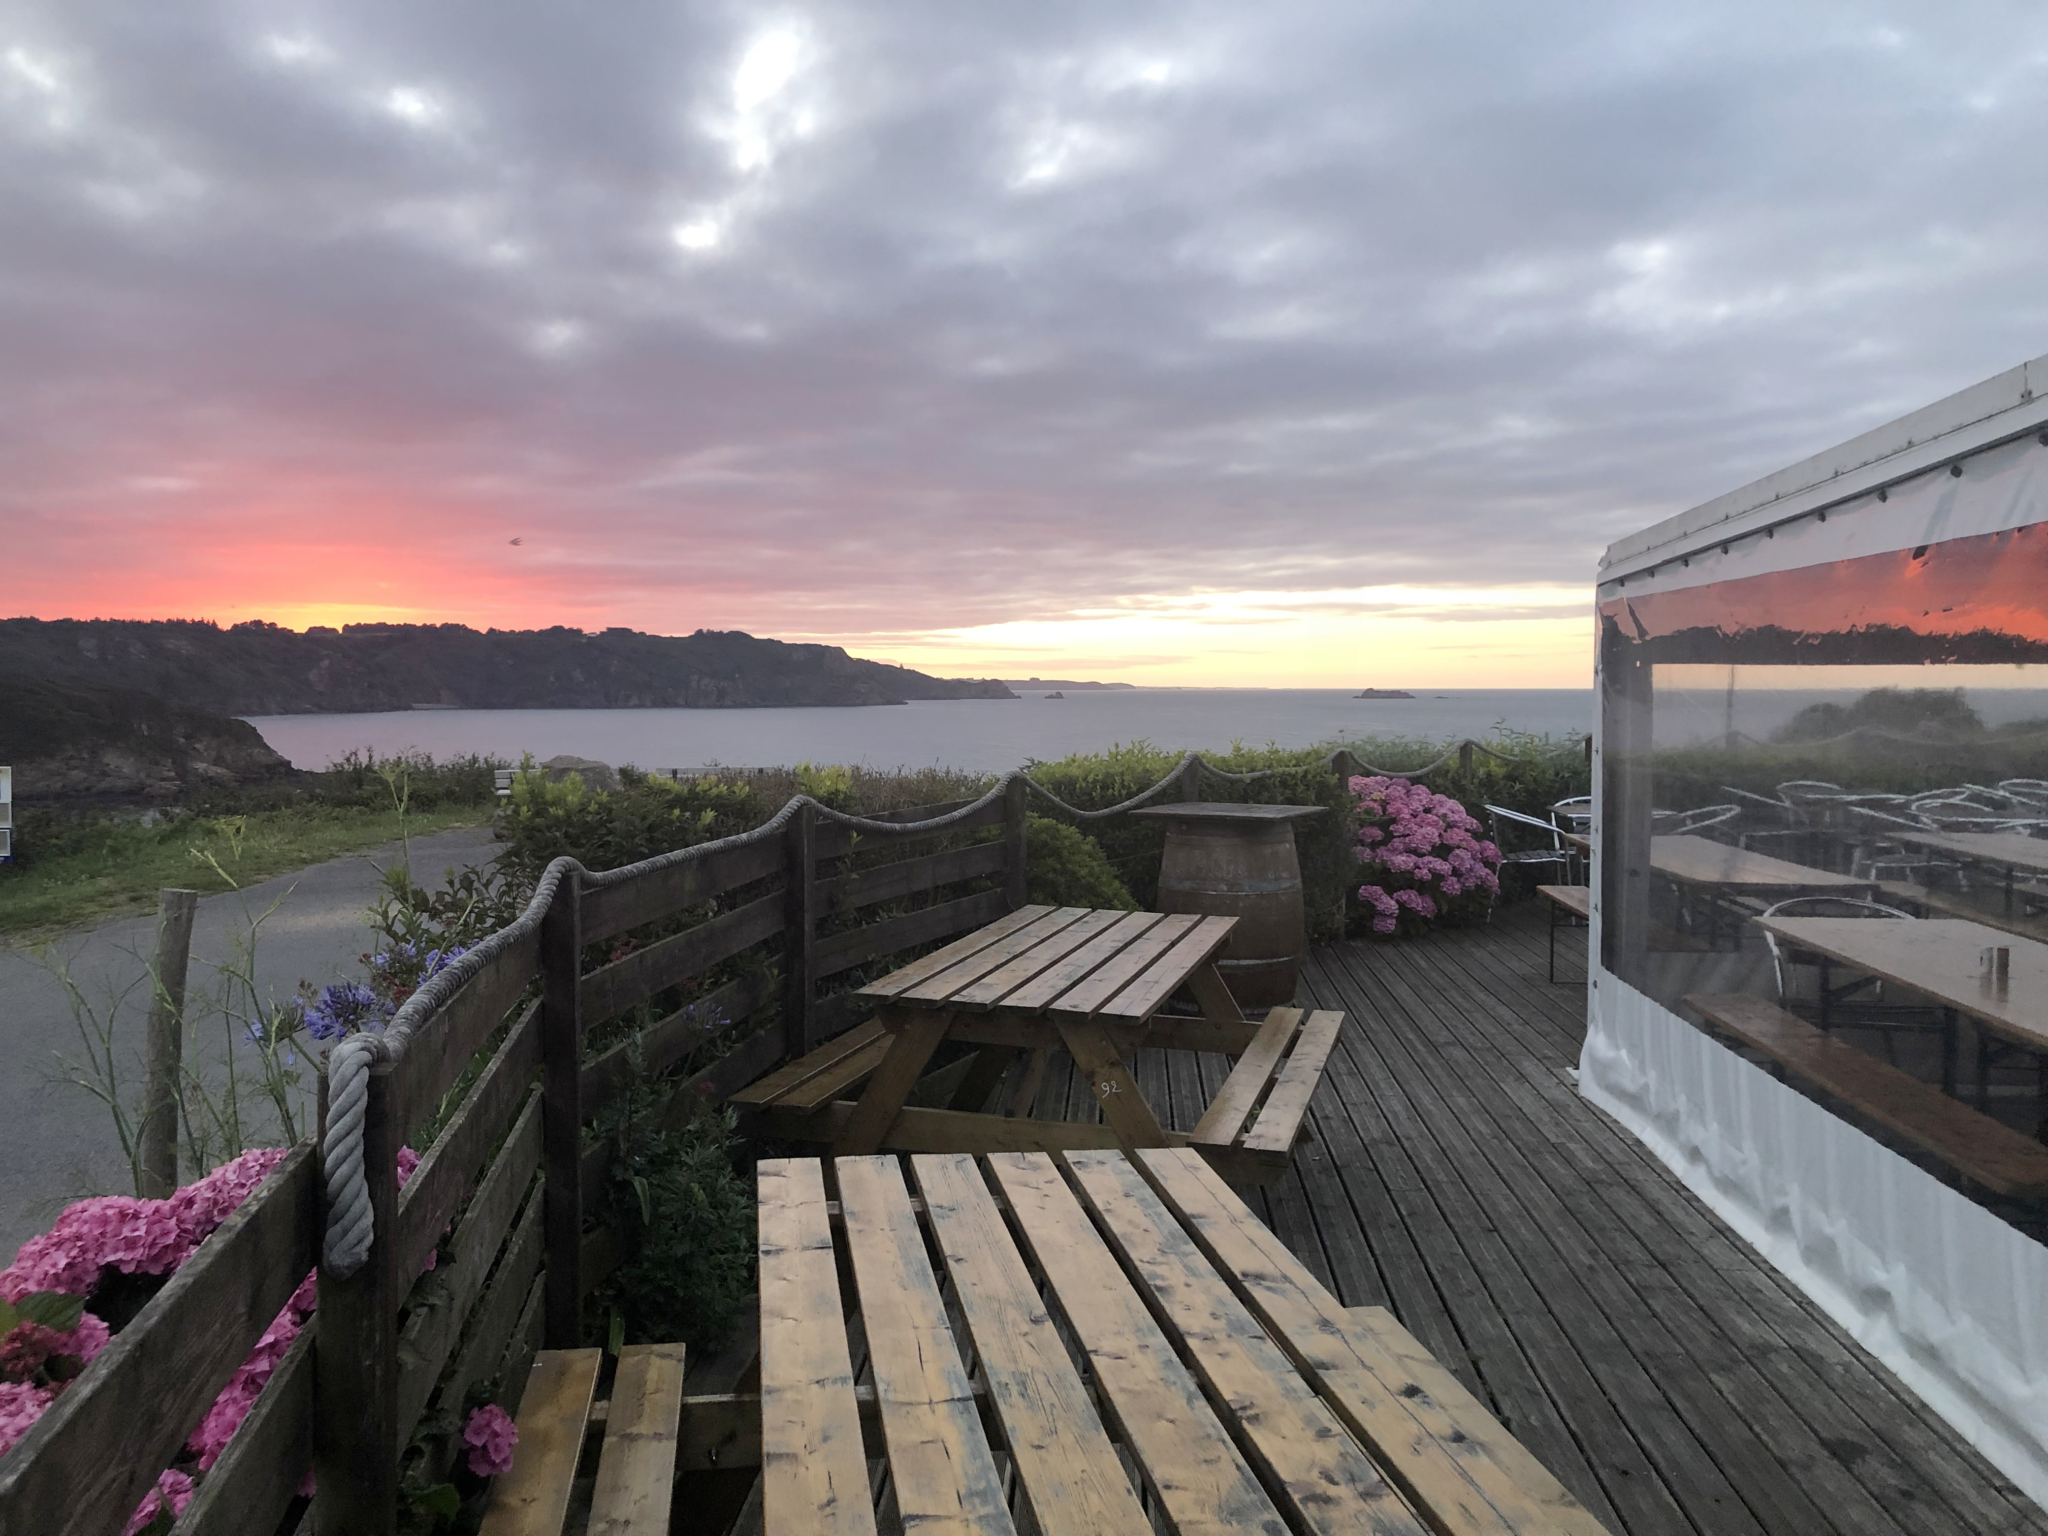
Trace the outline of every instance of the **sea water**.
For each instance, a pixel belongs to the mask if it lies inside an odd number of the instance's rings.
[[[988,773],[1141,740],[1172,750],[1226,751],[1233,742],[1286,747],[1369,743],[1372,738],[1484,739],[1504,730],[1576,738],[1592,728],[1592,690],[1417,690],[1414,699],[1358,699],[1348,690],[1142,688],[1021,692],[1016,700],[947,700],[865,708],[440,710],[359,714],[252,717],[268,743],[300,768],[321,769],[353,748],[387,755],[416,749],[440,758],[472,752],[516,762],[526,752],[541,760],[564,754],[650,769],[855,764],[879,769],[943,767]]]

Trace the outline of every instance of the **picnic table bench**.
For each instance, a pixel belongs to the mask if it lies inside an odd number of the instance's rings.
[[[1762,1054],[1788,1074],[1828,1094],[1992,1192],[2026,1202],[2048,1199],[2048,1147],[1866,1052],[1837,1039],[1769,1000],[1744,994],[1692,994],[1683,1000],[1715,1030]]]
[[[511,1468],[494,1479],[478,1536],[561,1536],[590,1428],[600,1426],[603,1431],[587,1529],[588,1536],[668,1536],[682,1397],[685,1348],[679,1344],[627,1345],[620,1350],[610,1399],[595,1400],[604,1353],[596,1348],[541,1352],[533,1362],[516,1421],[519,1437]]]
[[[1591,888],[1581,884],[1542,884],[1537,887],[1538,894],[1546,902],[1549,919],[1547,980],[1555,981],[1556,932],[1565,918],[1575,920],[1575,924],[1589,924],[1591,913]]]
[[[1595,1536],[1603,1527],[1385,1310],[1343,1308],[1191,1148],[909,1156],[877,1156],[763,1161],[758,1170],[761,1323],[757,1442],[728,1444],[724,1466],[755,1456],[765,1536],[934,1529],[1081,1536],[1313,1531],[1331,1536],[1551,1532]]]
[[[771,1137],[826,1142],[841,1156],[883,1150],[980,1152],[1192,1145],[1232,1178],[1264,1183],[1282,1174],[1345,1018],[1341,1012],[1275,1007],[1258,1023],[1246,1018],[1214,964],[1237,919],[1031,905],[871,983],[857,994],[878,1004],[876,1016],[731,1096]],[[1235,1058],[1234,1068],[1192,1131],[1167,1131],[1147,1104],[1127,1063],[1126,1052],[1148,1046],[1219,1052]],[[1089,1081],[1104,1118],[1100,1125],[1029,1118],[1054,1051],[1066,1050]],[[949,1040],[978,1047],[973,1056],[928,1075],[934,1053]],[[1195,1017],[1162,1010],[1184,992],[1202,1009]],[[983,1108],[1007,1081],[1000,1111]]]

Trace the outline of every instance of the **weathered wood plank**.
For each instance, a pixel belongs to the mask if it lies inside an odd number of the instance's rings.
[[[1243,1053],[1217,1096],[1196,1126],[1192,1137],[1197,1145],[1231,1145],[1242,1131],[1244,1123],[1268,1085],[1273,1071],[1301,1026],[1302,1010],[1291,1008],[1271,1009],[1252,1045]]]
[[[540,1097],[532,1095],[457,1226],[450,1242],[450,1261],[417,1286],[418,1293],[436,1299],[414,1307],[401,1335],[401,1366],[398,1393],[398,1428],[401,1436],[410,1436],[480,1294],[487,1276],[527,1196],[542,1156]]]
[[[1054,909],[1043,906],[1026,906],[952,943],[925,955],[861,989],[857,995],[870,1000],[888,998],[986,948],[1050,914]]]
[[[1467,1402],[1442,1403],[1402,1368],[1398,1359],[1359,1335],[1339,1304],[1193,1153],[1167,1150],[1135,1154],[1146,1178],[1235,1290],[1419,1509],[1428,1509],[1441,1530],[1506,1532],[1555,1531],[1604,1536],[1603,1528],[1529,1452],[1497,1426],[1476,1439]],[[1103,1159],[1079,1152],[1068,1157],[1079,1178]]]
[[[893,995],[900,1002],[934,1006],[1052,936],[1090,916],[1088,908],[1062,907],[1045,914],[1029,925],[1008,927],[994,942],[906,987],[899,985],[895,974],[862,990],[871,996]]]
[[[685,1363],[683,1344],[641,1344],[624,1346],[619,1352],[586,1536],[668,1536]]]
[[[643,1029],[636,1039],[624,1042],[584,1066],[582,1096],[585,1116],[596,1115],[636,1076],[659,1077],[699,1047],[718,1039],[744,1023],[769,996],[769,973],[764,971],[734,978]]]
[[[583,1130],[581,1054],[585,1023],[584,990],[579,980],[583,941],[580,877],[572,868],[560,882],[541,924],[544,973],[542,1018],[544,1205],[547,1287],[545,1337],[549,1347],[565,1350],[580,1340],[583,1285],[581,1267],[584,1218],[581,1173]]]
[[[784,930],[784,896],[775,892],[627,955],[581,978],[582,1009],[585,1026],[612,1018],[667,987],[703,973],[711,967]]]
[[[1425,1527],[1275,1343],[1207,1261],[1126,1158],[1101,1157],[1069,1160],[1081,1196],[1102,1220],[1105,1231],[1217,1400],[1226,1404],[1299,1525],[1327,1536],[1367,1530],[1394,1536],[1424,1536]],[[1486,1528],[1455,1516],[1443,1524],[1458,1531]]]
[[[751,1105],[773,1103],[819,1074],[830,1070],[871,1043],[884,1039],[886,1032],[879,1021],[870,1021],[820,1046],[799,1060],[791,1062],[732,1095],[734,1102]]]
[[[250,1532],[273,1532],[295,1498],[311,1463],[313,1426],[313,1331],[307,1328],[293,1341],[264,1389],[174,1527],[172,1536],[244,1536]]]
[[[539,938],[530,935],[504,949],[462,987],[410,1040],[401,1069],[394,1074],[394,1132],[402,1143],[434,1112],[442,1097],[539,974]]]
[[[1195,928],[1200,919],[1190,914],[1174,914],[1151,926],[1107,963],[1097,968],[1056,1001],[1055,1016],[1091,1017],[1112,997]]]
[[[1002,1480],[988,1445],[899,1167],[893,1158],[840,1158],[835,1165],[846,1235],[898,1507],[905,1525],[921,1532],[1013,1532]]]
[[[1112,1018],[1144,1019],[1150,1017],[1187,983],[1191,973],[1211,962],[1227,941],[1237,918],[1206,916],[1191,931],[1133,981],[1102,1005],[1098,1012]],[[1067,1006],[1063,999],[1056,1010]]]
[[[769,1159],[757,1167],[761,1337],[762,1481],[764,1528],[771,1536],[842,1532],[872,1536],[876,1529],[846,1333],[843,1327],[838,1277],[820,1164],[813,1159]]]
[[[317,1248],[316,1157],[311,1144],[302,1144],[200,1248],[0,1462],[0,1530],[55,1536],[95,1536],[119,1530],[313,1264]]]
[[[1110,1148],[1120,1145],[1117,1132],[1109,1125],[1068,1120],[1012,1118],[987,1114],[905,1105],[881,1140],[881,1150],[913,1152],[966,1152],[1045,1151]],[[762,1134],[781,1139],[833,1144],[858,1106],[840,1100],[807,1114],[782,1114],[773,1107],[761,1112]],[[1184,1133],[1164,1132],[1165,1145],[1185,1144]]]
[[[835,1152],[841,1155],[869,1154],[880,1148],[911,1088],[923,1074],[934,1051],[943,1040],[951,1014],[944,1009],[906,1012],[898,1019],[884,1021],[890,1032],[888,1052],[871,1076],[860,1100],[854,1105],[832,1140]]]
[[[1003,1003],[1009,993],[1025,987],[1098,935],[1121,925],[1125,914],[1112,911],[1090,911],[1083,919],[1048,937],[967,986],[957,990],[947,1001],[952,1006],[983,1011]]]
[[[912,1171],[980,1361],[980,1368],[1036,1520],[1047,1536],[1087,1533],[1150,1536],[1151,1528],[1122,1463],[1049,1317],[974,1160],[962,1154],[912,1158]]]
[[[1229,1536],[1246,1531],[1280,1536],[1289,1529],[1197,1385],[1135,1292],[1049,1157],[1042,1154],[998,1154],[988,1162],[1022,1234],[1088,1359],[1105,1402],[1179,1536]]]
[[[902,916],[829,936],[817,942],[815,975],[821,980],[854,967],[966,929],[976,929],[1009,915],[1003,892],[993,890],[955,899]]]
[[[996,842],[919,856],[818,881],[817,898],[821,917],[831,917],[880,903],[918,895],[933,895],[947,885],[1000,875],[1005,867],[1006,845]]]
[[[603,1353],[595,1348],[544,1352],[536,1360],[526,1385],[517,1422],[519,1445],[511,1469],[494,1479],[478,1536],[560,1536],[567,1513],[577,1463],[581,1452]]]
[[[781,873],[784,867],[784,851],[774,834],[763,834],[757,839],[617,883],[585,888],[585,929],[590,942],[601,941],[633,927],[663,919],[707,903],[728,892]]]
[[[1311,1099],[1322,1081],[1325,1066],[1346,1017],[1340,1011],[1318,1010],[1310,1013],[1258,1116],[1242,1144],[1246,1152],[1284,1157],[1292,1148]]]
[[[400,1193],[396,1264],[399,1275],[407,1281],[421,1272],[443,1232],[459,1208],[486,1155],[498,1141],[530,1090],[540,1062],[539,1002],[524,1012],[477,1080],[463,1104],[431,1146]]]
[[[466,1333],[452,1363],[435,1388],[434,1401],[445,1410],[459,1409],[470,1386],[496,1371],[522,1324],[522,1316],[541,1271],[544,1250],[541,1201],[537,1195],[529,1199],[482,1294],[468,1315]]]
[[[1125,947],[1166,919],[1161,913],[1137,912],[1121,914],[1108,926],[1092,935],[1082,946],[1002,999],[1007,1010],[1040,1010],[1120,954]]]

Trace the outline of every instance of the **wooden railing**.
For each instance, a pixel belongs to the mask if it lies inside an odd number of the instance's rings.
[[[265,1536],[292,1514],[306,1473],[315,1473],[314,1528],[323,1535],[375,1536],[393,1530],[401,1461],[423,1419],[460,1410],[472,1384],[497,1376],[515,1393],[538,1346],[580,1343],[582,1297],[626,1256],[600,1198],[618,1139],[592,1135],[590,1121],[637,1091],[636,1126],[676,1125],[864,1015],[851,992],[870,968],[992,920],[1024,901],[1024,803],[1021,779],[1008,794],[936,831],[925,824],[966,804],[922,807],[879,818],[903,830],[849,830],[803,807],[782,826],[602,887],[564,880],[531,940],[506,946],[417,1029],[400,1060],[371,1074],[363,1160],[376,1232],[368,1263],[346,1280],[321,1272],[318,1308],[175,1528],[178,1535]],[[120,1529],[319,1257],[324,1187],[315,1142],[301,1145],[145,1307],[0,1464],[0,1532],[105,1536]],[[396,1153],[438,1123],[439,1128],[401,1191]],[[460,1447],[445,1436],[426,1440],[429,1478],[442,1476]],[[623,1037],[593,1056],[584,1049],[592,1029]],[[637,1016],[663,995],[688,999],[648,1020]]]

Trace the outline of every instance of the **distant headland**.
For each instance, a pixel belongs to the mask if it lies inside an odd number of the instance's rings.
[[[1011,689],[1050,690],[1132,690],[1136,685],[1125,682],[1102,682],[1061,679],[1045,679],[1034,677],[1026,679],[1007,679],[1002,681]]]
[[[429,708],[718,708],[891,705],[931,699],[1014,699],[1012,691],[995,679],[944,679],[889,664],[853,658],[838,646],[787,643],[734,631],[700,630],[686,636],[653,635],[622,628],[477,631],[462,625],[373,624],[295,631],[258,620],[222,627],[209,621],[52,620],[0,619],[0,673],[46,682],[70,680],[150,694],[157,699],[226,716],[375,712]]]

